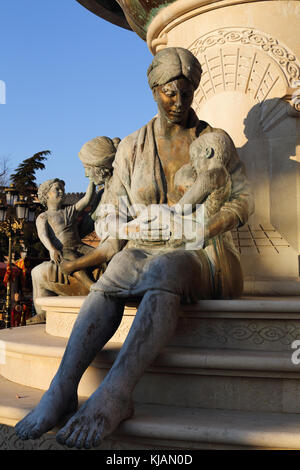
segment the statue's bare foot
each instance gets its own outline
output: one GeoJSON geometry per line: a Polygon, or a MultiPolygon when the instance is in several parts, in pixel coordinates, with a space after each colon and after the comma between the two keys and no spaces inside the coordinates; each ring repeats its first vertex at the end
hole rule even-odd
{"type": "Polygon", "coordinates": [[[36,439],[60,423],[63,418],[77,409],[78,405],[77,395],[70,397],[66,397],[65,393],[62,393],[59,387],[52,387],[44,394],[39,404],[24,418],[16,424],[15,429],[16,433],[21,440],[32,439],[36,439]]]}
{"type": "Polygon", "coordinates": [[[122,421],[132,416],[133,412],[133,407],[131,399],[124,398],[121,394],[115,395],[101,387],[95,392],[79,410],[58,433],[56,437],[58,443],[71,447],[84,448],[88,449],[99,446],[105,437],[113,433],[120,423],[122,421]]]}

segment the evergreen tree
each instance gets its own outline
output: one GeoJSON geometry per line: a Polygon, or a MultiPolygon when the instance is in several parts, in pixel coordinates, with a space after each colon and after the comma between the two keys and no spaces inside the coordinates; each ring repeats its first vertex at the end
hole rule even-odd
{"type": "Polygon", "coordinates": [[[35,172],[38,170],[42,170],[45,168],[45,164],[43,163],[52,152],[48,150],[44,150],[35,154],[31,157],[24,160],[10,177],[11,182],[16,186],[16,188],[22,195],[27,196],[33,191],[31,190],[37,189],[35,172]]]}
{"type": "MultiPolygon", "coordinates": [[[[24,196],[29,204],[31,203],[37,191],[35,171],[45,169],[45,165],[44,162],[51,153],[48,149],[37,153],[31,157],[24,160],[10,177],[10,181],[14,184],[20,195],[24,196]]],[[[23,243],[27,249],[27,256],[30,258],[39,258],[43,259],[48,257],[48,253],[44,246],[40,241],[37,234],[35,223],[29,222],[24,223],[22,237],[23,243]]],[[[21,245],[15,236],[14,252],[21,251],[21,245]]],[[[41,211],[38,208],[36,216],[41,211]]]]}

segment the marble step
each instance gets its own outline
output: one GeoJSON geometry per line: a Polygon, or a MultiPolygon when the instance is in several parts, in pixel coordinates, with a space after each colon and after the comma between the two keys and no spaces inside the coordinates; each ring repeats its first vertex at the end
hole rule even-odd
{"type": "MultiPolygon", "coordinates": [[[[168,346],[158,356],[152,365],[144,374],[134,390],[134,400],[138,403],[151,403],[191,407],[218,408],[292,413],[299,411],[300,379],[300,365],[293,364],[291,359],[293,350],[285,352],[194,348],[168,346]]],[[[0,375],[13,382],[43,390],[47,389],[58,367],[66,345],[67,339],[52,336],[46,333],[44,325],[35,325],[0,331],[0,375]]],[[[79,394],[87,397],[99,386],[117,355],[123,343],[110,342],[87,369],[79,385],[79,394]]]]}
{"type": "MultiPolygon", "coordinates": [[[[136,404],[134,415],[131,419],[123,422],[112,436],[104,441],[96,450],[182,449],[287,449],[300,450],[300,414],[269,413],[242,411],[200,409],[146,404],[142,405],[136,404]]],[[[38,390],[15,384],[0,377],[0,450],[47,450],[67,450],[67,448],[56,443],[55,437],[58,427],[36,440],[22,441],[16,436],[13,426],[29,412],[40,400],[42,392],[38,390]]],[[[80,405],[85,401],[81,398],[80,405]]]]}
{"type": "MultiPolygon", "coordinates": [[[[182,346],[204,348],[211,348],[280,351],[290,351],[292,342],[300,338],[300,296],[292,297],[250,297],[233,300],[204,300],[192,305],[183,306],[177,330],[170,344],[174,346],[182,346]]],[[[47,318],[46,329],[47,333],[54,336],[69,337],[72,328],[85,297],[49,297],[38,299],[38,303],[45,309],[47,318]]],[[[112,342],[123,342],[125,339],[135,317],[136,305],[126,305],[124,317],[118,330],[112,339],[112,342]]]]}
{"type": "MultiPolygon", "coordinates": [[[[299,296],[300,292],[300,280],[299,276],[295,277],[290,277],[286,276],[282,277],[265,277],[267,278],[259,277],[255,276],[244,276],[244,296],[278,296],[276,297],[285,296],[299,296]]],[[[279,268],[276,272],[280,272],[279,268]]],[[[276,259],[274,257],[274,262],[276,259]]]]}

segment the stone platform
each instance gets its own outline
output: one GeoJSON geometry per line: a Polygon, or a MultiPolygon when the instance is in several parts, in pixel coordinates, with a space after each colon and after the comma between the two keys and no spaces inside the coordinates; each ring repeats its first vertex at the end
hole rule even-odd
{"type": "MultiPolygon", "coordinates": [[[[101,449],[300,449],[300,365],[292,364],[292,342],[300,338],[300,296],[288,297],[250,297],[228,301],[202,301],[197,304],[183,308],[176,334],[170,343],[159,355],[137,384],[134,394],[135,414],[131,419],[121,424],[117,432],[103,443],[101,449]]],[[[47,323],[0,331],[0,449],[65,449],[56,443],[54,431],[37,440],[25,442],[19,440],[14,433],[13,426],[37,404],[43,392],[48,386],[59,365],[71,329],[84,297],[52,297],[38,300],[47,313],[47,323]]],[[[102,381],[119,351],[135,316],[136,307],[127,305],[123,320],[117,333],[93,362],[84,375],[79,386],[80,401],[84,401],[102,381]]]]}

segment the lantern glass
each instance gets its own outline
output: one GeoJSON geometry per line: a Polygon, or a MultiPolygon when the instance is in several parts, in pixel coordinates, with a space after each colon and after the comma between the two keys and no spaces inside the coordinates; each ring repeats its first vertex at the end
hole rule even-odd
{"type": "Polygon", "coordinates": [[[27,207],[25,204],[17,204],[16,207],[16,215],[18,219],[26,219],[27,207]]]}
{"type": "Polygon", "coordinates": [[[18,192],[15,188],[13,184],[10,187],[5,189],[6,197],[7,202],[8,206],[13,206],[18,200],[18,192]]]}
{"type": "Polygon", "coordinates": [[[13,194],[12,197],[12,205],[13,205],[17,202],[18,202],[19,197],[18,194],[13,194]]]}
{"type": "Polygon", "coordinates": [[[6,199],[8,206],[11,206],[12,205],[11,200],[12,202],[12,196],[10,192],[7,192],[6,195],[6,199]]]}
{"type": "Polygon", "coordinates": [[[35,207],[29,207],[28,211],[27,212],[27,221],[29,222],[33,222],[35,219],[35,207]]]}
{"type": "Polygon", "coordinates": [[[4,206],[0,206],[0,222],[3,222],[5,220],[6,216],[7,208],[4,206]]]}

